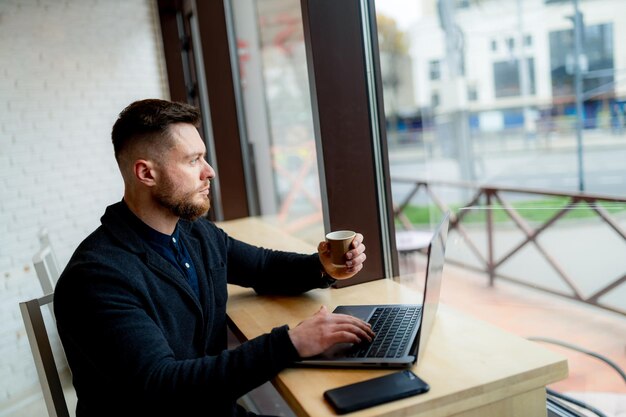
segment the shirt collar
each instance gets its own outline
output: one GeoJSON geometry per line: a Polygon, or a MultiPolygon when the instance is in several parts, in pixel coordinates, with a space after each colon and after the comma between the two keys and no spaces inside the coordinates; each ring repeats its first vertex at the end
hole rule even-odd
{"type": "Polygon", "coordinates": [[[145,223],[132,212],[128,207],[125,202],[122,203],[128,212],[132,216],[134,225],[139,236],[147,242],[151,242],[159,245],[168,247],[171,243],[173,237],[177,242],[179,239],[179,231],[178,222],[174,231],[171,236],[160,232],[154,229],[145,223]]]}

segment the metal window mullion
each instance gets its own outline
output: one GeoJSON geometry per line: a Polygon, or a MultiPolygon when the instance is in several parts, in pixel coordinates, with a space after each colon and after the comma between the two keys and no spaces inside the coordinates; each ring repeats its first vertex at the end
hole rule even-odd
{"type": "Polygon", "coordinates": [[[378,197],[376,203],[378,207],[379,221],[381,229],[381,247],[382,251],[384,272],[386,277],[393,277],[393,262],[390,238],[390,231],[388,221],[389,216],[387,200],[386,199],[381,143],[378,102],[376,92],[376,84],[373,59],[372,54],[372,41],[370,19],[369,0],[360,0],[361,6],[361,18],[362,22],[367,85],[372,133],[371,137],[374,160],[374,167],[376,174],[375,180],[378,197]]]}
{"type": "Polygon", "coordinates": [[[247,135],[245,113],[238,60],[238,51],[234,29],[234,21],[231,0],[224,0],[224,7],[226,22],[227,34],[229,46],[235,103],[237,114],[237,121],[239,129],[239,133],[243,170],[249,215],[254,216],[259,214],[259,201],[255,178],[253,171],[253,162],[250,153],[250,147],[247,135]]]}
{"type": "MultiPolygon", "coordinates": [[[[204,137],[207,149],[207,154],[209,162],[215,171],[219,172],[216,153],[207,85],[204,68],[204,60],[201,45],[201,37],[197,19],[194,12],[189,19],[193,42],[192,42],[198,87],[198,97],[200,105],[204,137]]],[[[212,208],[216,221],[220,221],[224,219],[222,203],[220,181],[217,175],[212,181],[212,191],[213,203],[212,208]]]]}

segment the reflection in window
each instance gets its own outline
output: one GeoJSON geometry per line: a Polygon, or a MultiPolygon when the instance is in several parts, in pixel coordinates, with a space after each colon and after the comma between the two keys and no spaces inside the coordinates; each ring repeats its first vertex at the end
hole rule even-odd
{"type": "Polygon", "coordinates": [[[392,121],[393,128],[398,127],[400,130],[399,118],[393,117],[400,113],[404,113],[406,109],[411,109],[415,106],[412,92],[411,63],[408,54],[409,43],[405,32],[400,30],[395,19],[378,12],[377,21],[379,52],[383,90],[383,94],[387,99],[385,109],[386,114],[397,120],[398,124],[392,121]]]}
{"type": "Polygon", "coordinates": [[[261,205],[261,215],[272,215],[285,231],[304,238],[311,237],[316,244],[320,233],[316,228],[323,228],[323,223],[315,144],[300,4],[300,0],[278,0],[248,1],[231,0],[238,49],[239,65],[248,139],[252,147],[261,205]]]}

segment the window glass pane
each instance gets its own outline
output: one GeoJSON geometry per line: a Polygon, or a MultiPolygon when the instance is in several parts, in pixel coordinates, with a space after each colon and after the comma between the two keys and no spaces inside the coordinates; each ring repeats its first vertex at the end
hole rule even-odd
{"type": "Polygon", "coordinates": [[[262,215],[278,223],[286,231],[317,244],[323,234],[323,224],[317,163],[300,4],[299,0],[239,0],[231,2],[238,50],[239,66],[248,140],[252,149],[262,215]]]}
{"type": "MultiPolygon", "coordinates": [[[[465,4],[452,0],[412,2],[389,0],[375,0],[378,21],[393,22],[408,44],[406,52],[395,52],[411,70],[398,79],[397,89],[383,88],[393,203],[400,210],[395,217],[401,273],[419,269],[424,256],[418,250],[447,207],[462,220],[450,232],[449,264],[466,264],[460,269],[451,268],[459,280],[448,290],[462,292],[477,269],[483,284],[491,279],[499,286],[506,275],[543,290],[529,290],[530,303],[524,304],[537,315],[535,325],[520,331],[512,310],[486,313],[478,307],[475,311],[486,319],[525,335],[543,330],[537,323],[549,322],[554,312],[549,307],[560,300],[551,291],[576,300],[576,308],[594,305],[588,324],[612,309],[626,314],[625,259],[607,254],[626,250],[625,233],[616,232],[611,224],[626,229],[626,129],[626,46],[624,5],[622,1],[578,1],[585,25],[581,56],[574,59],[574,1],[549,0],[533,2],[513,0],[470,1],[465,4]],[[584,123],[577,124],[575,83],[577,61],[581,80],[584,123]],[[585,261],[593,265],[594,272],[583,273],[585,261]],[[586,198],[590,205],[571,203],[575,198],[586,198]],[[399,102],[398,91],[412,93],[399,102]],[[535,232],[542,236],[536,241],[527,237],[535,232]],[[495,266],[496,271],[490,276],[487,266],[495,266]]],[[[617,390],[616,384],[584,383],[595,370],[572,382],[571,391],[617,390]]],[[[488,293],[504,305],[516,302],[486,286],[476,292],[488,293]]],[[[589,340],[595,333],[587,326],[588,338],[580,342],[591,350],[604,349],[589,340]]],[[[381,68],[385,79],[394,68],[389,66],[381,68]]],[[[381,49],[381,56],[392,53],[381,49]]]]}
{"type": "MultiPolygon", "coordinates": [[[[583,54],[581,58],[582,69],[586,72],[604,70],[594,76],[588,76],[583,79],[583,90],[587,92],[596,92],[600,95],[613,90],[614,77],[613,32],[613,23],[606,23],[597,25],[585,26],[583,41],[583,54]]],[[[574,94],[574,74],[575,70],[574,47],[574,33],[573,29],[550,31],[550,52],[551,74],[553,94],[559,96],[574,94]]]]}
{"type": "Polygon", "coordinates": [[[532,36],[530,35],[526,35],[524,38],[524,45],[527,46],[532,46],[532,36]]]}
{"type": "Polygon", "coordinates": [[[478,98],[478,93],[476,87],[472,86],[470,87],[468,87],[468,100],[471,101],[476,101],[478,98]]]}
{"type": "Polygon", "coordinates": [[[436,60],[434,60],[429,62],[429,67],[430,71],[429,72],[430,76],[430,80],[438,80],[441,78],[440,69],[440,61],[436,60]]]}
{"type": "MultiPolygon", "coordinates": [[[[518,60],[510,60],[506,61],[493,63],[493,68],[495,91],[495,97],[503,97],[520,96],[522,93],[521,80],[520,82],[522,68],[521,70],[518,60]]],[[[534,77],[534,61],[532,58],[524,61],[526,62],[528,74],[528,89],[527,94],[535,94],[534,77]]]]}
{"type": "Polygon", "coordinates": [[[515,46],[515,40],[512,38],[507,38],[506,42],[509,50],[509,52],[512,52],[514,50],[515,46]]]}
{"type": "Polygon", "coordinates": [[[507,97],[520,95],[519,64],[517,60],[509,61],[499,62],[493,63],[493,67],[495,90],[496,97],[507,97]]]}

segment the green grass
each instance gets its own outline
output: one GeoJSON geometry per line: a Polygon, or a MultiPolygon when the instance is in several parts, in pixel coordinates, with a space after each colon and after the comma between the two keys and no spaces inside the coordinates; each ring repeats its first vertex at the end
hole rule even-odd
{"type": "MultiPolygon", "coordinates": [[[[508,202],[517,212],[524,219],[529,222],[544,222],[553,216],[563,208],[571,200],[566,197],[553,197],[539,200],[508,202]]],[[[412,224],[429,224],[431,220],[431,213],[437,213],[440,211],[434,206],[420,206],[410,205],[405,208],[404,213],[412,224]]],[[[597,217],[597,214],[586,203],[582,202],[576,205],[565,215],[559,220],[570,219],[580,219],[597,217]]],[[[486,213],[487,211],[485,206],[476,206],[463,209],[470,211],[464,215],[462,222],[467,223],[484,223],[486,219],[486,213]]],[[[510,217],[500,204],[493,204],[491,207],[494,222],[505,222],[510,221],[510,217]]],[[[601,202],[596,203],[610,213],[626,212],[626,203],[601,202]]],[[[457,205],[455,206],[450,206],[451,211],[458,214],[461,206],[457,205]]]]}

